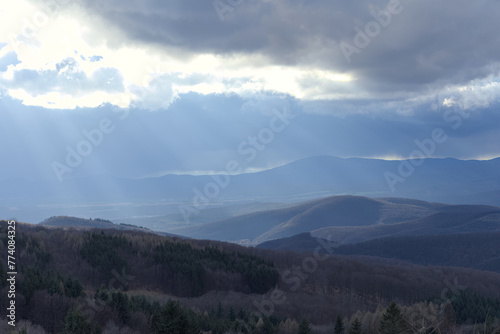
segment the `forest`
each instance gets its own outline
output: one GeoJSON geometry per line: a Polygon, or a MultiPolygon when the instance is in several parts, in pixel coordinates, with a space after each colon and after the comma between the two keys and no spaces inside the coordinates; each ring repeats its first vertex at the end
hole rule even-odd
{"type": "MultiPolygon", "coordinates": [[[[220,242],[173,238],[137,231],[129,231],[49,227],[18,223],[17,238],[17,325],[12,329],[3,313],[0,322],[1,333],[278,333],[282,334],[311,333],[498,333],[500,324],[500,273],[456,267],[423,266],[395,260],[371,257],[333,254],[325,245],[316,253],[299,253],[258,249],[220,242]]],[[[0,265],[1,291],[0,308],[7,309],[6,255],[0,265]]],[[[7,254],[6,222],[1,222],[1,252],[7,254]]]]}

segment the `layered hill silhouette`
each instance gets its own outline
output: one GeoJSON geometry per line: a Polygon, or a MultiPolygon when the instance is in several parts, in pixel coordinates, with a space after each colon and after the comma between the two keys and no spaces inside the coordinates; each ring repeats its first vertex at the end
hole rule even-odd
{"type": "Polygon", "coordinates": [[[389,225],[380,225],[361,227],[356,228],[350,227],[339,227],[331,226],[311,231],[313,236],[317,237],[326,238],[329,236],[341,244],[354,243],[385,237],[436,235],[489,232],[500,231],[500,208],[491,206],[471,205],[453,205],[443,207],[437,212],[425,217],[410,221],[389,225]]]}
{"type": "MultiPolygon", "coordinates": [[[[98,210],[100,218],[111,219],[120,215],[124,217],[152,215],[153,207],[143,204],[162,203],[154,215],[162,216],[179,213],[178,204],[193,205],[193,201],[223,204],[233,203],[302,201],[326,196],[346,194],[375,197],[403,197],[429,201],[456,204],[475,204],[500,205],[500,158],[485,161],[446,159],[425,159],[421,161],[391,161],[372,159],[351,158],[347,159],[328,156],[319,156],[307,158],[265,171],[236,175],[170,175],[140,179],[128,179],[106,176],[68,179],[61,182],[54,180],[12,180],[0,182],[0,188],[9,190],[0,199],[4,205],[0,206],[0,217],[12,218],[19,213],[27,217],[17,217],[29,221],[39,221],[49,216],[62,214],[76,216],[95,216],[98,210]],[[207,185],[218,187],[217,197],[211,197],[204,191],[207,185]],[[118,208],[112,207],[103,211],[102,203],[128,203],[118,208]],[[90,207],[81,205],[77,208],[68,205],[80,202],[90,207]]],[[[169,224],[169,220],[162,217],[162,224],[169,224]]]]}
{"type": "Polygon", "coordinates": [[[373,198],[354,196],[333,196],[317,200],[310,201],[286,208],[262,211],[201,225],[173,230],[172,232],[191,237],[255,244],[270,240],[288,237],[310,231],[314,237],[326,238],[330,235],[338,243],[350,243],[391,236],[435,235],[490,231],[500,231],[500,208],[491,206],[477,205],[452,205],[397,198],[373,198]]]}
{"type": "Polygon", "coordinates": [[[463,267],[500,272],[500,232],[489,232],[487,233],[467,233],[443,235],[430,235],[395,237],[381,238],[354,244],[346,244],[342,245],[333,243],[329,240],[314,237],[309,233],[305,233],[286,238],[265,242],[257,246],[258,248],[285,251],[292,251],[313,253],[322,243],[333,244],[332,253],[339,255],[371,256],[411,262],[416,264],[463,267]]]}

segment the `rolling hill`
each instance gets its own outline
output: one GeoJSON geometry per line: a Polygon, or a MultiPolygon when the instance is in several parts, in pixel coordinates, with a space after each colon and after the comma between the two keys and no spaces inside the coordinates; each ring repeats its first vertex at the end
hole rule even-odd
{"type": "Polygon", "coordinates": [[[233,241],[251,244],[256,244],[264,241],[293,235],[303,232],[308,232],[332,226],[342,227],[347,226],[354,227],[391,224],[423,218],[438,212],[448,206],[443,204],[431,203],[406,199],[377,199],[355,196],[333,196],[317,200],[310,201],[287,208],[263,211],[211,223],[185,228],[170,230],[174,233],[194,238],[212,239],[226,241],[233,241]]]}
{"type": "MultiPolygon", "coordinates": [[[[461,267],[500,272],[500,232],[489,232],[487,233],[469,233],[442,235],[428,235],[380,238],[355,244],[337,245],[332,249],[333,254],[344,255],[371,256],[406,261],[417,264],[461,267]]],[[[328,240],[313,237],[308,232],[287,238],[273,240],[260,244],[257,248],[277,250],[292,250],[292,251],[313,253],[315,249],[323,243],[328,243],[328,240]]]]}
{"type": "Polygon", "coordinates": [[[385,237],[428,235],[442,235],[468,233],[491,232],[500,231],[500,208],[491,206],[471,205],[456,205],[452,206],[445,206],[438,212],[415,220],[389,225],[377,225],[361,227],[349,227],[351,226],[340,227],[332,226],[310,231],[314,237],[326,238],[330,236],[339,243],[343,244],[360,242],[385,237]]]}

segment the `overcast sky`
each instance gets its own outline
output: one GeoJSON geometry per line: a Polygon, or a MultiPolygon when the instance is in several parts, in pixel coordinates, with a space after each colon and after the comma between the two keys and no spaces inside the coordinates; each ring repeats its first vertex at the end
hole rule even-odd
{"type": "Polygon", "coordinates": [[[265,0],[145,0],[141,1],[53,0],[1,0],[0,8],[0,179],[25,178],[57,178],[57,173],[70,177],[102,173],[133,178],[171,173],[199,173],[224,171],[229,160],[238,159],[247,172],[272,167],[308,156],[327,154],[343,157],[406,158],[417,148],[415,141],[431,138],[433,129],[442,128],[448,138],[428,156],[464,159],[486,159],[500,156],[500,80],[500,36],[498,32],[499,2],[494,0],[403,0],[399,1],[265,0]],[[82,153],[68,163],[68,153],[82,153]]]}

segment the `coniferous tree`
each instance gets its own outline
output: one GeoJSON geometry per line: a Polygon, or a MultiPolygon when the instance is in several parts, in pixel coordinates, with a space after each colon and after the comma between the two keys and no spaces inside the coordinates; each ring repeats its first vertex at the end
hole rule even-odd
{"type": "Polygon", "coordinates": [[[392,302],[386,310],[381,321],[379,330],[381,334],[404,334],[408,333],[408,326],[404,318],[401,313],[400,309],[396,303],[392,302]]]}
{"type": "Polygon", "coordinates": [[[71,309],[68,313],[65,318],[63,327],[62,334],[91,334],[99,332],[89,324],[81,313],[79,309],[71,309]]]}
{"type": "Polygon", "coordinates": [[[234,307],[230,307],[228,316],[230,321],[232,322],[236,320],[236,314],[233,308],[234,307]]]}
{"type": "Polygon", "coordinates": [[[260,334],[271,334],[275,333],[275,329],[272,323],[268,317],[263,318],[265,319],[259,319],[259,324],[258,323],[257,333],[260,334]]]}
{"type": "Polygon", "coordinates": [[[334,333],[337,334],[343,334],[345,330],[345,327],[342,319],[340,315],[338,315],[336,321],[334,329],[334,333]]]}
{"type": "Polygon", "coordinates": [[[127,295],[120,292],[113,292],[112,291],[110,304],[118,314],[121,321],[124,323],[129,319],[129,306],[128,299],[127,295]]]}
{"type": "Polygon", "coordinates": [[[188,320],[181,307],[176,301],[169,300],[166,305],[161,308],[152,318],[152,325],[153,333],[159,334],[182,333],[188,333],[189,327],[188,320]]]}
{"type": "Polygon", "coordinates": [[[224,316],[224,310],[221,303],[219,302],[218,304],[216,316],[217,318],[222,319],[224,316]]]}
{"type": "Polygon", "coordinates": [[[240,308],[237,315],[237,318],[243,320],[247,320],[247,317],[244,310],[241,308],[240,308]]]}
{"type": "Polygon", "coordinates": [[[68,277],[64,282],[65,292],[66,296],[74,298],[78,297],[83,295],[83,288],[81,284],[77,279],[73,279],[68,277]]]}
{"type": "Polygon", "coordinates": [[[351,334],[362,334],[362,325],[359,319],[357,318],[355,318],[350,328],[348,333],[351,334]]]}
{"type": "Polygon", "coordinates": [[[307,319],[303,318],[300,323],[299,325],[299,329],[298,334],[312,334],[312,330],[310,327],[309,323],[307,319]]]}

